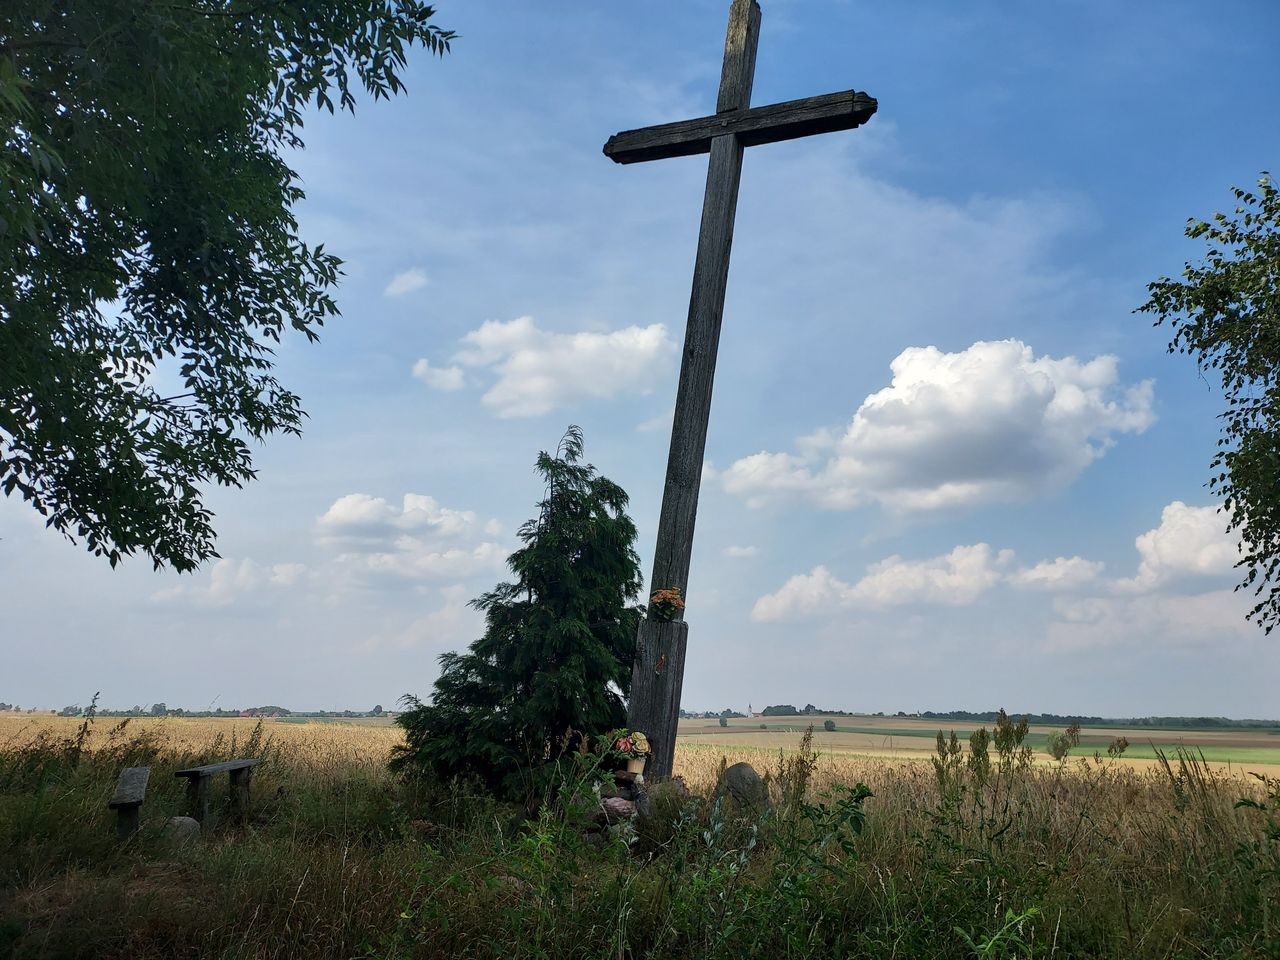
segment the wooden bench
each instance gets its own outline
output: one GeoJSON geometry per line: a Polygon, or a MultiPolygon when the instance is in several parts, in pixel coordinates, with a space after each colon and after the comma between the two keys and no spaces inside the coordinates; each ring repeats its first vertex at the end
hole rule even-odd
{"type": "Polygon", "coordinates": [[[191,815],[204,826],[209,815],[209,782],[214,775],[225,772],[230,774],[230,797],[233,808],[242,819],[247,814],[249,803],[250,782],[253,767],[261,763],[261,759],[239,759],[176,771],[175,777],[187,779],[187,796],[191,815]]]}
{"type": "Polygon", "coordinates": [[[117,811],[117,836],[121,841],[126,840],[138,830],[140,815],[140,808],[143,802],[150,775],[150,767],[124,768],[120,775],[113,795],[108,804],[108,808],[117,811]]]}

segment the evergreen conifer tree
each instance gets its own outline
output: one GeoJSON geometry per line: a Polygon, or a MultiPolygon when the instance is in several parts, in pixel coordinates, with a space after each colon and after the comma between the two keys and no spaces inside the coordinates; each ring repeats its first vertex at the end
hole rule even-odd
{"type": "Polygon", "coordinates": [[[428,771],[442,778],[473,776],[501,795],[520,798],[539,783],[539,771],[587,738],[624,723],[637,627],[644,610],[635,603],[643,579],[634,545],[636,529],[626,512],[627,493],[582,461],[583,443],[580,428],[571,425],[553,457],[542,451],[536,463],[546,489],[537,515],[517,532],[523,545],[507,559],[515,581],[501,583],[471,603],[486,615],[486,632],[464,653],[444,653],[430,704],[406,696],[407,710],[398,716],[407,740],[392,759],[393,769],[428,771]]]}

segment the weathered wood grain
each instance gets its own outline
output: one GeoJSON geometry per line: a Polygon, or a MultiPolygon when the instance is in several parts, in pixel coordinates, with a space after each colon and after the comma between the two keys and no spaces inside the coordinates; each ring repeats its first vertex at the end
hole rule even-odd
{"type": "Polygon", "coordinates": [[[717,112],[742,111],[749,107],[753,85],[761,18],[761,11],[757,0],[733,0],[730,11],[722,63],[722,73],[717,102],[717,112]]]}
{"type": "Polygon", "coordinates": [[[138,831],[140,820],[140,809],[144,800],[150,774],[150,767],[135,767],[122,770],[112,797],[109,801],[107,808],[117,810],[117,838],[123,842],[138,831]]]}
{"type": "Polygon", "coordinates": [[[230,770],[230,796],[232,809],[238,818],[243,822],[247,817],[249,808],[251,779],[253,771],[252,765],[230,770]]]}
{"type": "Polygon", "coordinates": [[[255,759],[239,759],[180,770],[175,772],[174,777],[189,778],[204,776],[210,776],[224,772],[229,772],[255,766],[261,763],[261,758],[255,759]]]}
{"type": "Polygon", "coordinates": [[[657,622],[646,620],[640,625],[629,705],[629,725],[644,732],[649,740],[652,751],[645,768],[645,781],[656,782],[669,779],[672,773],[678,718],[689,626],[683,622],[657,622]]]}
{"type": "Polygon", "coordinates": [[[123,807],[140,805],[144,800],[150,774],[150,767],[124,768],[120,773],[114,793],[108,804],[109,809],[118,809],[123,807]]]}
{"type": "Polygon", "coordinates": [[[206,828],[211,825],[209,818],[209,791],[210,775],[197,775],[188,778],[187,787],[187,804],[188,814],[206,828]]]}
{"type": "MultiPolygon", "coordinates": [[[[603,153],[621,164],[708,152],[710,156],[658,532],[649,591],[687,587],[700,484],[731,251],[744,146],[858,127],[877,111],[876,100],[863,93],[848,91],[752,109],[750,105],[761,12],[755,0],[732,0],[716,115],[615,134],[606,144],[603,153]]],[[[644,621],[639,628],[628,710],[628,726],[646,733],[654,749],[645,776],[660,781],[671,776],[688,629],[683,622],[667,624],[644,621]]]]}
{"type": "Polygon", "coordinates": [[[652,577],[650,590],[674,588],[686,590],[698,501],[732,243],[743,150],[733,137],[717,138],[710,159],[676,401],[652,577]]]}
{"type": "Polygon", "coordinates": [[[850,90],[749,109],[621,132],[611,137],[604,146],[605,155],[622,164],[707,153],[715,137],[733,134],[745,146],[749,146],[856,128],[871,118],[877,110],[877,101],[864,93],[850,90]]]}
{"type": "MultiPolygon", "coordinates": [[[[734,136],[718,136],[712,142],[664,490],[650,589],[686,589],[727,279],[744,145],[734,136]]],[[[645,774],[656,781],[671,777],[687,628],[644,621],[637,641],[654,656],[651,664],[637,654],[628,709],[629,725],[647,734],[654,750],[645,774]],[[672,639],[672,649],[654,653],[653,637],[672,639]]],[[[749,106],[759,29],[759,7],[753,0],[734,0],[729,21],[718,108],[741,112],[749,106]]]]}

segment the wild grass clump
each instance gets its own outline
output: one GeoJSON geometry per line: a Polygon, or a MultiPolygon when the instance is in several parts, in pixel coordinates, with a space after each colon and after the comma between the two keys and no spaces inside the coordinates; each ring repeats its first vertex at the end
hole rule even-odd
{"type": "Polygon", "coordinates": [[[714,794],[714,777],[724,764],[716,752],[680,750],[676,763],[692,789],[667,784],[650,792],[650,817],[599,832],[585,830],[601,775],[585,762],[531,817],[464,784],[394,778],[386,769],[388,731],[363,727],[224,727],[235,734],[210,736],[216,726],[168,723],[42,728],[0,737],[0,957],[184,958],[685,957],[903,957],[1268,958],[1280,955],[1280,783],[1227,779],[1190,753],[1173,754],[1153,773],[1137,773],[1108,758],[1034,767],[1012,722],[967,745],[944,736],[934,765],[820,756],[807,739],[785,754],[756,753],[771,798],[767,811],[748,816],[714,794]],[[193,847],[167,846],[160,828],[184,803],[175,768],[234,756],[261,755],[248,823],[225,818],[193,847]],[[150,764],[152,776],[139,835],[120,846],[106,804],[121,766],[150,764]]]}

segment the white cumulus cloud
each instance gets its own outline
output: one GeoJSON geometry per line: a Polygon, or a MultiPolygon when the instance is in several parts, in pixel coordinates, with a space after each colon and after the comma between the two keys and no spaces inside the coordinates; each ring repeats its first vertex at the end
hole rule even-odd
{"type": "Polygon", "coordinates": [[[461,389],[465,383],[465,374],[461,367],[456,366],[440,367],[433,367],[425,357],[417,360],[412,369],[412,376],[434,389],[444,391],[455,391],[461,389]]]}
{"type": "Polygon", "coordinates": [[[1053,591],[1077,589],[1098,579],[1106,565],[1099,561],[1091,561],[1079,556],[1071,556],[1042,561],[1031,567],[1021,569],[1010,574],[1007,579],[1015,586],[1053,591]]]}
{"type": "Polygon", "coordinates": [[[915,603],[955,606],[969,605],[1004,578],[1003,570],[1014,558],[1011,550],[994,551],[987,543],[957,546],[947,554],[920,561],[910,561],[896,555],[870,565],[862,578],[852,585],[841,581],[824,566],[815,567],[810,573],[794,576],[776,592],[760,598],[753,607],[752,620],[767,621],[826,615],[849,609],[881,609],[915,603]]]}
{"type": "Polygon", "coordinates": [[[463,347],[453,358],[456,364],[491,374],[496,378],[481,400],[498,417],[513,418],[537,416],[582,399],[608,399],[627,392],[649,393],[677,350],[664,325],[632,326],[609,332],[558,333],[539,329],[527,315],[507,322],[488,321],[462,338],[463,347]]]}
{"type": "Polygon", "coordinates": [[[797,453],[762,452],[740,459],[722,473],[725,488],[757,506],[777,496],[801,496],[829,509],[848,509],[873,501],[900,511],[938,509],[986,502],[1017,500],[1066,486],[1113,445],[1117,434],[1143,431],[1154,421],[1152,381],[1121,385],[1116,357],[1107,355],[1088,360],[1038,356],[1019,340],[979,341],[963,351],[949,354],[931,346],[907,348],[891,362],[891,385],[865,398],[842,434],[820,430],[797,441],[797,453]]]}
{"type": "Polygon", "coordinates": [[[1173,501],[1163,508],[1159,526],[1138,536],[1134,542],[1141,560],[1135,578],[1118,582],[1117,587],[1126,590],[1149,590],[1183,577],[1229,576],[1240,556],[1238,537],[1226,531],[1228,516],[1214,506],[1192,507],[1181,501],[1173,501]]]}
{"type": "Polygon", "coordinates": [[[405,493],[399,505],[365,494],[349,494],[336,500],[317,521],[317,533],[320,543],[336,550],[335,563],[350,574],[386,575],[408,579],[432,579],[466,576],[476,572],[500,569],[507,551],[489,538],[501,530],[495,519],[482,524],[474,512],[447,508],[428,495],[405,493]]]}
{"type": "Polygon", "coordinates": [[[760,552],[758,547],[751,545],[731,545],[724,548],[723,552],[725,556],[732,558],[752,558],[758,556],[760,552]]]}
{"type": "Polygon", "coordinates": [[[416,531],[427,530],[439,535],[460,536],[473,532],[479,523],[473,511],[460,511],[441,506],[432,496],[408,493],[404,495],[400,507],[395,506],[384,499],[364,494],[348,494],[336,500],[317,521],[321,532],[328,539],[384,539],[390,531],[416,531]]]}
{"type": "Polygon", "coordinates": [[[422,269],[414,267],[396,274],[384,288],[384,296],[391,297],[399,297],[423,288],[430,282],[422,269]]]}
{"type": "Polygon", "coordinates": [[[1134,542],[1140,559],[1135,577],[1100,581],[1092,596],[1056,599],[1047,632],[1049,650],[1063,652],[1107,648],[1145,646],[1153,649],[1211,645],[1229,639],[1236,643],[1258,632],[1245,618],[1251,604],[1248,596],[1216,585],[1232,577],[1238,555],[1238,538],[1226,531],[1227,515],[1214,506],[1195,507],[1175,500],[1162,508],[1160,525],[1139,535],[1134,542]]]}

